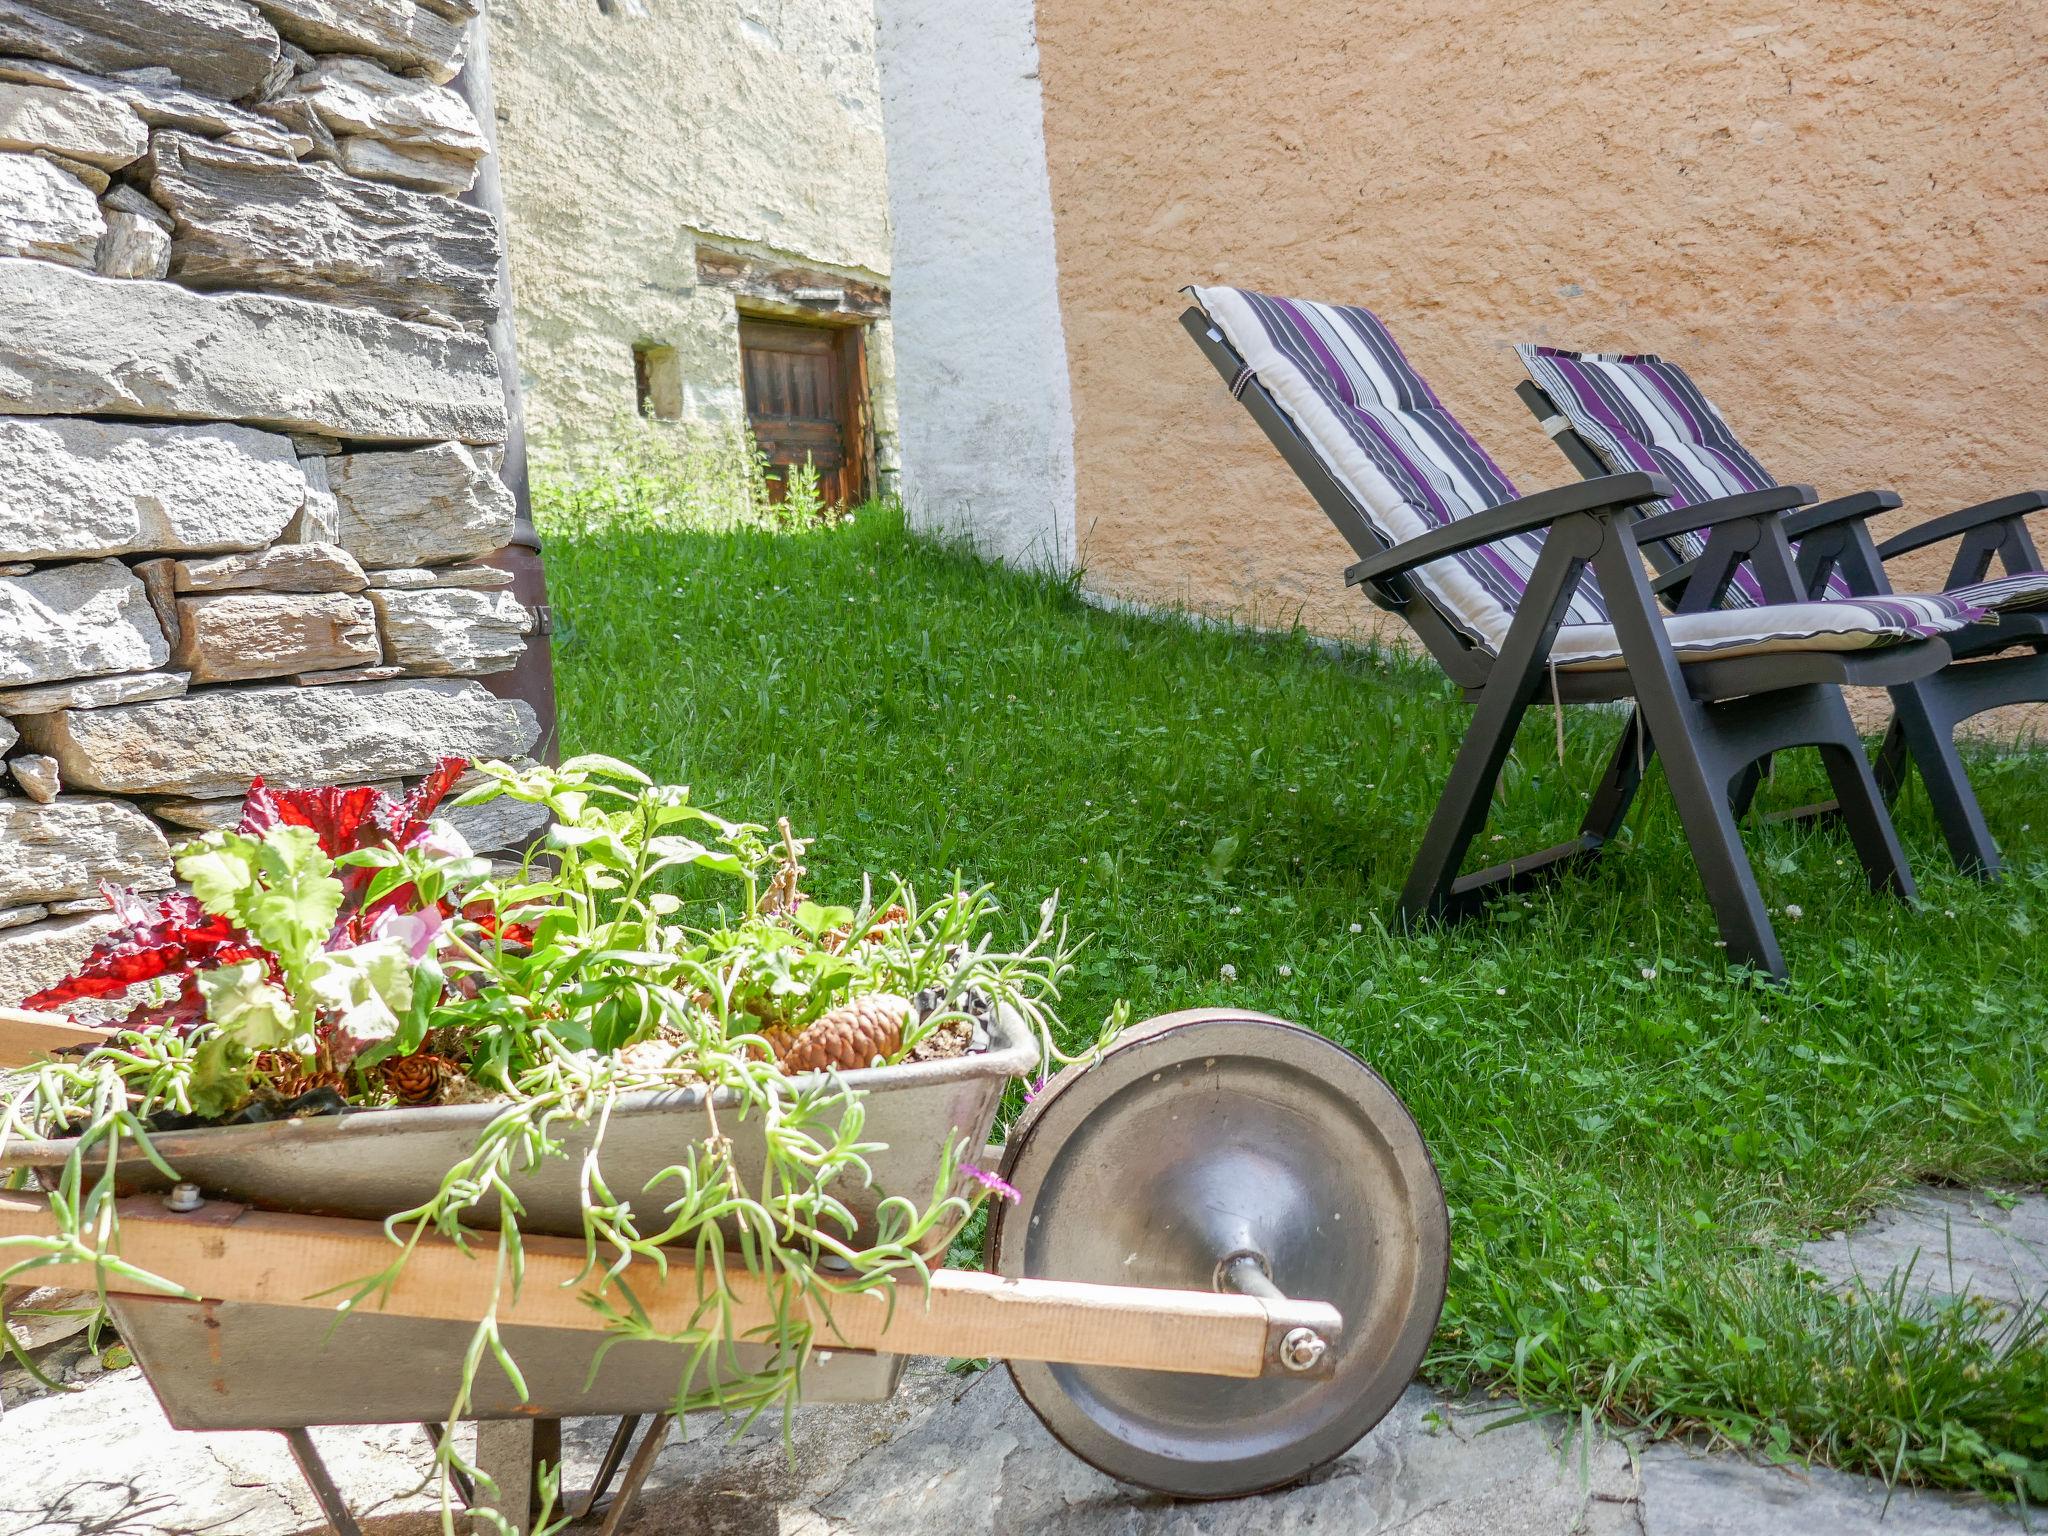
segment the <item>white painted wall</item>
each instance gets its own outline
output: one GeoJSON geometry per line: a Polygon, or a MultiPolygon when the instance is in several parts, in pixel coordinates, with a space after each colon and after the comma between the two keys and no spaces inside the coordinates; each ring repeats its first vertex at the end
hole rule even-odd
{"type": "Polygon", "coordinates": [[[913,526],[969,540],[989,557],[1060,570],[1071,568],[1075,547],[1074,435],[1038,77],[1033,0],[877,0],[878,44],[894,243],[892,305],[904,494],[913,526]]]}

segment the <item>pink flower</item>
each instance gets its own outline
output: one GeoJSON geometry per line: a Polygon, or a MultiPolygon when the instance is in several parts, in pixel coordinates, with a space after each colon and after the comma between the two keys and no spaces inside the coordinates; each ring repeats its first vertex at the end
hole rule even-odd
{"type": "Polygon", "coordinates": [[[371,920],[368,934],[372,940],[390,939],[397,941],[414,961],[420,960],[437,950],[448,919],[437,905],[412,913],[401,913],[390,907],[381,908],[371,920]]]}
{"type": "Polygon", "coordinates": [[[962,1171],[975,1180],[996,1197],[1011,1203],[1017,1203],[1021,1198],[1019,1191],[1000,1176],[971,1164],[962,1164],[962,1171]]]}
{"type": "Polygon", "coordinates": [[[1038,1095],[1045,1087],[1049,1079],[1042,1075],[1026,1086],[1023,1098],[1027,1105],[1035,1101],[1038,1095]]]}

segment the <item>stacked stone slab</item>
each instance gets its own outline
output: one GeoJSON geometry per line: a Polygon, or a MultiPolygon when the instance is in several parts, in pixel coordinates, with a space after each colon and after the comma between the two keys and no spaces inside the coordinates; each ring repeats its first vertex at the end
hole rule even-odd
{"type": "Polygon", "coordinates": [[[0,1004],[59,978],[110,925],[102,883],[148,891],[171,887],[170,845],[198,828],[227,825],[252,778],[293,785],[403,784],[442,756],[517,757],[537,736],[531,709],[493,697],[474,679],[516,663],[530,620],[486,558],[510,537],[514,501],[496,474],[507,427],[501,380],[484,331],[500,305],[494,221],[461,201],[488,142],[453,89],[474,0],[0,0],[0,755],[0,1004]]]}

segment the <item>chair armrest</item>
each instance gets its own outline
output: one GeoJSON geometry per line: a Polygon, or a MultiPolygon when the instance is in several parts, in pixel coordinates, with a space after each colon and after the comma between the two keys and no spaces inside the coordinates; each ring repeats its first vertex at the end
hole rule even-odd
{"type": "Polygon", "coordinates": [[[1662,475],[1633,472],[1553,488],[1456,520],[1347,568],[1346,585],[1382,580],[1432,561],[1521,533],[1543,528],[1573,514],[1618,510],[1671,496],[1672,488],[1662,475]]]}
{"type": "Polygon", "coordinates": [[[1880,558],[1887,560],[1908,552],[1961,535],[1988,524],[1999,522],[2048,507],[2048,492],[2029,490],[1976,505],[1931,520],[1890,539],[1877,547],[1880,558]]]}
{"type": "Polygon", "coordinates": [[[1882,511],[1893,510],[1902,505],[1901,497],[1889,490],[1877,489],[1832,499],[1788,514],[1782,522],[1789,538],[1797,539],[1817,531],[1847,522],[1858,521],[1882,511]]]}
{"type": "Polygon", "coordinates": [[[1650,583],[1652,592],[1660,597],[1686,586],[1700,563],[1694,560],[1684,562],[1654,577],[1650,583]]]}
{"type": "Polygon", "coordinates": [[[1705,501],[1640,519],[1631,529],[1638,545],[1696,531],[1727,522],[1787,511],[1814,501],[1816,493],[1811,486],[1789,485],[1764,488],[1705,501]]]}

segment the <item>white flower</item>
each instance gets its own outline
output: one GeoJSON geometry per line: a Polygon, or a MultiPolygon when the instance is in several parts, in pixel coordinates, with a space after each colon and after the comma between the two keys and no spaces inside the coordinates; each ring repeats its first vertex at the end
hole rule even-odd
{"type": "Polygon", "coordinates": [[[1229,909],[1228,915],[1241,915],[1242,911],[1241,906],[1234,906],[1229,909]]]}
{"type": "Polygon", "coordinates": [[[436,819],[428,822],[425,833],[414,846],[437,858],[446,859],[460,859],[474,857],[473,852],[463,836],[453,825],[443,820],[436,819]]]}
{"type": "Polygon", "coordinates": [[[1283,978],[1289,978],[1294,974],[1291,965],[1283,964],[1277,968],[1279,976],[1283,978]]]}
{"type": "Polygon", "coordinates": [[[1507,988],[1503,987],[1496,987],[1496,995],[1504,998],[1507,994],[1507,988]]]}
{"type": "Polygon", "coordinates": [[[1655,968],[1651,967],[1641,967],[1640,972],[1641,978],[1646,981],[1654,981],[1657,977],[1657,972],[1655,968]]]}
{"type": "Polygon", "coordinates": [[[1226,982],[1234,981],[1238,978],[1235,966],[1229,963],[1224,963],[1220,970],[1221,979],[1226,982]]]}
{"type": "Polygon", "coordinates": [[[371,921],[368,934],[372,940],[392,940],[415,962],[436,951],[442,941],[447,920],[437,906],[414,913],[402,913],[390,908],[383,909],[371,921]]]}
{"type": "Polygon", "coordinates": [[[1431,983],[1433,978],[1429,974],[1424,974],[1418,977],[1418,981],[1423,984],[1427,984],[1431,983]]]}
{"type": "Polygon", "coordinates": [[[1783,910],[1787,919],[1797,921],[1803,918],[1803,908],[1796,904],[1787,904],[1783,910]]]}
{"type": "Polygon", "coordinates": [[[1349,931],[1353,934],[1361,934],[1363,931],[1363,924],[1359,922],[1352,922],[1349,926],[1349,931]]]}

